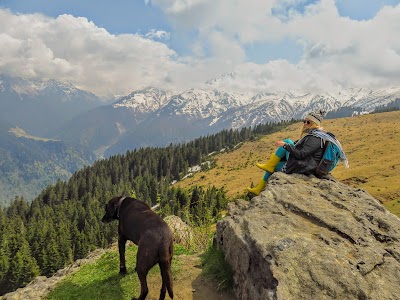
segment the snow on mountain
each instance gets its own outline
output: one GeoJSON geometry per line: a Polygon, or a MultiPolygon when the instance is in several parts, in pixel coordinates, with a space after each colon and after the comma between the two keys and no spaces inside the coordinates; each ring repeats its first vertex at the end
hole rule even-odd
{"type": "Polygon", "coordinates": [[[205,84],[211,88],[216,89],[220,89],[222,85],[225,85],[227,81],[228,82],[235,82],[238,80],[238,76],[236,72],[228,72],[230,73],[225,73],[218,77],[213,79],[208,80],[205,84]]]}
{"type": "MultiPolygon", "coordinates": [[[[44,136],[49,133],[61,138],[65,138],[78,144],[90,145],[92,151],[106,146],[108,156],[141,146],[159,146],[191,139],[202,135],[213,134],[223,129],[249,127],[263,123],[302,118],[310,111],[320,109],[330,112],[345,107],[344,111],[351,114],[353,110],[346,107],[356,108],[358,112],[371,112],[377,107],[393,102],[400,97],[400,88],[381,89],[355,88],[323,93],[310,93],[299,91],[266,91],[262,92],[231,90],[219,84],[219,78],[208,82],[204,88],[194,88],[177,94],[151,87],[135,91],[118,99],[114,103],[90,109],[82,104],[89,103],[93,94],[76,89],[73,85],[52,80],[42,81],[8,77],[0,74],[0,98],[2,105],[0,112],[0,119],[10,122],[38,135],[44,136]],[[78,109],[83,110],[79,117],[71,118],[78,115],[78,109]],[[51,129],[60,124],[59,129],[51,129]]],[[[235,73],[224,74],[224,81],[230,80],[233,86],[237,77],[235,73]]]]}
{"type": "Polygon", "coordinates": [[[90,110],[103,104],[97,96],[92,93],[81,90],[69,83],[61,82],[53,80],[41,80],[27,79],[0,74],[0,119],[9,122],[14,125],[23,128],[34,135],[45,137],[49,135],[58,127],[65,122],[82,113],[90,110]]]}
{"type": "Polygon", "coordinates": [[[94,102],[100,100],[93,93],[78,89],[78,88],[68,82],[62,82],[51,79],[49,80],[29,79],[4,75],[0,74],[0,92],[10,91],[16,93],[20,99],[27,98],[46,97],[50,95],[58,95],[57,99],[61,102],[67,102],[76,101],[76,99],[94,102]]]}
{"type": "MultiPolygon", "coordinates": [[[[140,112],[147,115],[154,113],[159,117],[171,118],[177,116],[191,120],[202,121],[205,127],[226,128],[239,128],[245,126],[253,126],[265,122],[276,122],[293,118],[301,118],[311,110],[321,109],[327,111],[332,111],[344,106],[360,107],[367,111],[372,111],[375,107],[389,103],[400,97],[400,88],[375,90],[363,88],[359,89],[349,89],[333,92],[316,94],[300,92],[266,92],[254,94],[250,92],[231,92],[215,89],[216,80],[208,82],[209,86],[202,89],[198,88],[188,90],[180,94],[174,95],[152,88],[136,91],[121,99],[112,106],[132,109],[135,113],[140,112]]],[[[225,75],[234,79],[234,73],[225,75]]]]}
{"type": "Polygon", "coordinates": [[[400,97],[400,88],[396,88],[392,88],[384,89],[378,89],[374,90],[372,89],[358,88],[360,89],[353,88],[341,91],[336,93],[335,97],[342,100],[342,106],[348,106],[361,107],[368,111],[372,111],[375,107],[385,105],[391,102],[400,97]]]}
{"type": "Polygon", "coordinates": [[[135,91],[128,95],[120,98],[112,105],[115,108],[119,108],[123,107],[127,108],[136,113],[147,113],[155,111],[163,107],[167,103],[172,95],[170,92],[161,90],[152,87],[148,87],[142,90],[135,91]]]}
{"type": "Polygon", "coordinates": [[[229,109],[240,107],[246,104],[248,100],[248,95],[244,93],[231,93],[220,91],[213,89],[192,89],[188,91],[172,97],[168,106],[171,105],[174,109],[168,108],[170,114],[183,115],[189,116],[191,118],[199,118],[204,119],[218,116],[229,109]]]}

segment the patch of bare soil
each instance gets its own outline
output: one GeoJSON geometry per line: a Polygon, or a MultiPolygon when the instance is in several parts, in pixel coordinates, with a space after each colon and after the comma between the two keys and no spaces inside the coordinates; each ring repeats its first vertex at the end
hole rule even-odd
{"type": "MultiPolygon", "coordinates": [[[[174,277],[174,299],[181,300],[234,300],[235,296],[228,291],[220,291],[218,288],[218,283],[208,278],[201,274],[202,270],[200,266],[201,264],[200,257],[197,255],[180,255],[174,258],[179,260],[180,269],[179,274],[174,277]]],[[[159,300],[159,293],[161,286],[161,278],[159,273],[154,275],[148,276],[148,281],[149,293],[146,300],[159,300]]],[[[165,299],[169,299],[168,294],[165,299]]]]}

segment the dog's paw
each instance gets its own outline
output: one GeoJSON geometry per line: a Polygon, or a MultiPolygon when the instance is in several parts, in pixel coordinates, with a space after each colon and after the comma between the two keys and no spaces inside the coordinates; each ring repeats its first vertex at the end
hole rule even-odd
{"type": "Polygon", "coordinates": [[[119,273],[119,274],[123,275],[127,274],[127,270],[126,267],[121,267],[119,273]]]}

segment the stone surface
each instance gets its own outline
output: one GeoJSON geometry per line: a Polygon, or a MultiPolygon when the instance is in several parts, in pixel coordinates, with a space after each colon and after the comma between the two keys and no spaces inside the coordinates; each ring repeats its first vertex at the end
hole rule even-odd
{"type": "Polygon", "coordinates": [[[289,175],[278,172],[271,176],[266,188],[261,194],[250,201],[238,200],[229,206],[227,216],[217,224],[216,243],[224,251],[226,259],[231,265],[234,271],[234,287],[237,298],[242,300],[291,299],[388,299],[400,299],[400,219],[386,210],[379,202],[363,190],[353,188],[335,181],[295,174],[289,175]]]}
{"type": "Polygon", "coordinates": [[[192,228],[180,218],[177,216],[172,215],[165,217],[164,220],[169,226],[172,232],[173,232],[174,242],[182,245],[189,248],[193,240],[194,237],[192,228]]]}

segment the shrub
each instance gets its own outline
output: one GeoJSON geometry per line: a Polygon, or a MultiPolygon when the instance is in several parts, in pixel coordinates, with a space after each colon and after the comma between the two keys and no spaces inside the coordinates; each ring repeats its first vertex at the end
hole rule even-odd
{"type": "Polygon", "coordinates": [[[202,262],[204,275],[208,276],[214,279],[218,282],[218,290],[231,290],[233,286],[233,271],[230,265],[226,262],[225,257],[223,251],[219,249],[214,245],[210,245],[206,252],[202,256],[202,262]]]}

